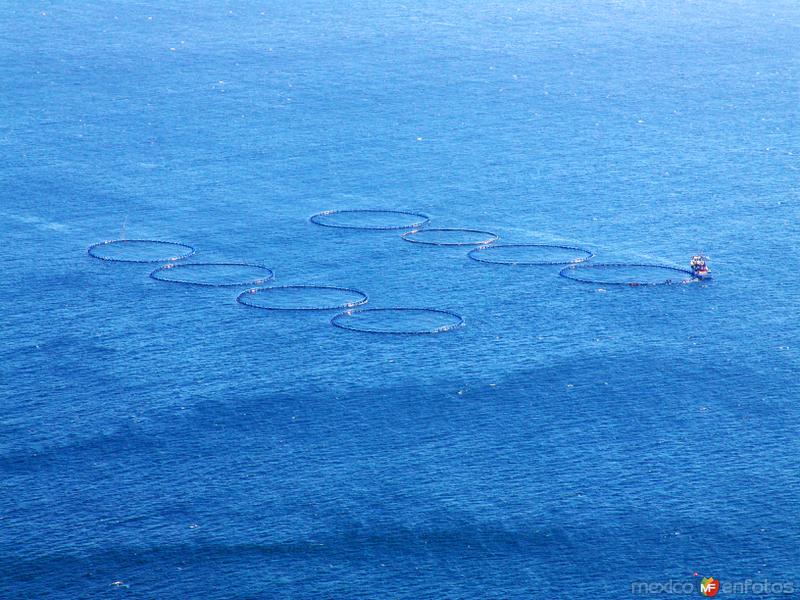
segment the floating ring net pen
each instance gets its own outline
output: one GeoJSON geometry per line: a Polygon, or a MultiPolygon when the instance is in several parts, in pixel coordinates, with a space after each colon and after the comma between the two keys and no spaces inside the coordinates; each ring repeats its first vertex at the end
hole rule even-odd
{"type": "Polygon", "coordinates": [[[406,335],[420,335],[441,333],[462,327],[465,321],[459,314],[447,310],[423,308],[374,308],[349,310],[335,316],[331,320],[331,324],[342,329],[361,332],[406,335]]]}
{"type": "Polygon", "coordinates": [[[566,278],[583,283],[608,286],[651,286],[687,283],[697,279],[690,270],[662,265],[650,264],[604,263],[606,264],[594,264],[572,265],[561,270],[560,275],[566,278]],[[593,278],[591,273],[596,273],[597,277],[593,278]]]}
{"type": "Polygon", "coordinates": [[[196,263],[168,264],[158,268],[149,274],[151,278],[161,281],[208,287],[236,287],[260,285],[274,278],[274,274],[272,270],[262,265],[250,263],[196,263]]]}
{"type": "Polygon", "coordinates": [[[484,246],[490,244],[499,239],[498,235],[494,233],[486,231],[470,229],[452,228],[431,228],[415,230],[405,233],[401,237],[406,241],[414,243],[439,246],[449,246],[453,247],[464,246],[484,246]]]}
{"type": "Polygon", "coordinates": [[[479,262],[504,265],[536,266],[541,265],[564,265],[581,263],[595,256],[591,251],[577,247],[561,245],[535,244],[502,244],[475,248],[468,253],[469,258],[479,262]]]}
{"type": "Polygon", "coordinates": [[[330,286],[300,285],[270,287],[249,289],[237,296],[237,302],[247,306],[266,310],[283,311],[307,311],[341,309],[353,308],[367,303],[368,299],[366,294],[356,289],[330,286]]]}
{"type": "Polygon", "coordinates": [[[110,262],[145,263],[159,263],[172,262],[187,258],[195,254],[197,249],[190,245],[171,241],[140,239],[123,239],[119,240],[109,240],[91,245],[87,250],[88,255],[98,259],[110,262]]]}
{"type": "Polygon", "coordinates": [[[329,210],[318,213],[310,217],[311,222],[321,226],[336,228],[362,230],[396,230],[415,229],[421,227],[429,222],[430,218],[425,214],[411,211],[376,209],[354,209],[350,210],[329,210]]]}

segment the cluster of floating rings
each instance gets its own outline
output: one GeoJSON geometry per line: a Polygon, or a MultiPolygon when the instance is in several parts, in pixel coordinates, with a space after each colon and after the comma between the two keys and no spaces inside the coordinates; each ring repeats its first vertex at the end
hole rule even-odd
{"type": "Polygon", "coordinates": [[[326,227],[345,229],[364,230],[403,230],[420,228],[431,221],[427,214],[409,211],[381,209],[352,209],[350,210],[329,210],[318,213],[310,217],[310,221],[315,224],[326,227]],[[409,223],[373,224],[366,222],[358,223],[359,219],[368,221],[377,217],[387,217],[391,219],[397,219],[398,215],[404,217],[409,223]],[[336,215],[345,215],[344,221],[336,223],[336,215]],[[347,217],[352,217],[348,222],[347,217]]]}
{"type": "Polygon", "coordinates": [[[485,246],[499,239],[499,235],[492,232],[472,229],[450,228],[431,228],[427,229],[417,229],[404,233],[401,237],[407,242],[437,246],[459,247],[468,246],[485,246]],[[451,233],[467,234],[479,236],[479,239],[464,241],[444,241],[435,239],[437,235],[445,237],[451,233]],[[423,239],[431,234],[434,236],[434,240],[430,240],[423,239]]]}
{"type": "Polygon", "coordinates": [[[376,308],[349,310],[334,316],[331,320],[331,324],[339,328],[357,332],[404,335],[416,335],[435,334],[453,330],[464,326],[464,318],[457,313],[448,310],[425,308],[393,307],[395,308],[376,308]],[[406,328],[397,326],[396,321],[413,314],[417,319],[422,318],[432,318],[438,321],[445,321],[438,325],[420,328],[406,328]],[[366,325],[359,325],[359,320],[366,321],[366,325]],[[383,326],[379,325],[383,319],[386,324],[383,326]],[[377,326],[373,323],[377,321],[377,326]]]}
{"type": "MultiPolygon", "coordinates": [[[[465,319],[457,313],[445,309],[400,307],[382,308],[356,308],[368,303],[368,295],[358,289],[323,285],[291,285],[258,287],[274,279],[274,271],[260,264],[241,262],[176,263],[197,253],[193,246],[173,241],[138,239],[105,240],[88,247],[88,255],[103,261],[129,263],[162,263],[149,276],[155,280],[204,287],[248,287],[235,298],[242,305],[269,311],[308,311],[345,310],[331,318],[330,323],[337,328],[358,332],[403,335],[420,335],[441,333],[464,327],[465,319]],[[132,249],[133,253],[129,259],[124,254],[132,249]]],[[[469,258],[478,262],[503,265],[566,265],[558,275],[577,282],[605,286],[655,286],[689,282],[701,279],[691,270],[659,264],[611,263],[586,263],[595,253],[576,246],[532,243],[522,244],[493,244],[500,236],[485,230],[454,228],[422,228],[430,222],[429,216],[418,212],[383,209],[325,210],[310,217],[311,222],[324,227],[367,231],[408,230],[400,236],[405,241],[418,244],[453,247],[476,246],[467,253],[469,258]],[[590,271],[611,271],[625,269],[643,269],[682,275],[679,279],[658,277],[650,281],[629,274],[617,279],[591,279],[590,271]],[[526,252],[533,255],[542,251],[556,254],[545,260],[524,256],[526,252]],[[513,258],[518,251],[524,258],[513,258]],[[567,255],[558,259],[558,253],[567,255]]]]}
{"type": "Polygon", "coordinates": [[[504,265],[527,266],[566,265],[581,263],[591,259],[594,255],[592,251],[577,247],[561,245],[537,244],[504,244],[498,245],[484,246],[473,249],[468,254],[470,259],[480,262],[504,265]],[[586,255],[567,260],[514,260],[498,258],[491,258],[492,254],[503,256],[503,249],[509,248],[527,248],[546,249],[565,250],[586,255]]]}
{"type": "Polygon", "coordinates": [[[698,279],[691,270],[663,265],[653,264],[607,263],[599,263],[597,264],[571,265],[561,270],[559,274],[565,278],[584,283],[607,286],[628,286],[633,287],[667,285],[684,283],[698,279]],[[689,279],[683,278],[679,280],[667,279],[655,281],[644,281],[634,280],[622,281],[591,279],[580,275],[580,271],[618,269],[625,268],[641,268],[678,273],[689,276],[689,279]]]}
{"type": "Polygon", "coordinates": [[[103,261],[146,264],[172,262],[190,257],[196,253],[196,248],[190,245],[171,241],[140,239],[122,239],[118,240],[108,240],[91,245],[87,250],[88,255],[103,261]],[[159,256],[153,257],[140,257],[126,258],[113,255],[113,248],[138,248],[140,253],[155,249],[159,251],[159,256]],[[174,254],[179,249],[180,253],[174,254]]]}
{"type": "Polygon", "coordinates": [[[366,294],[356,289],[331,286],[303,285],[288,285],[260,288],[252,288],[241,293],[236,299],[240,304],[265,310],[282,311],[316,311],[353,308],[367,303],[368,299],[366,294]],[[291,296],[295,291],[301,294],[307,291],[318,292],[323,294],[334,292],[334,294],[353,298],[342,302],[327,304],[282,304],[280,300],[280,295],[291,296]],[[259,302],[259,297],[268,299],[259,302]]]}
{"type": "Polygon", "coordinates": [[[161,281],[206,287],[238,287],[260,285],[269,281],[274,278],[274,272],[266,266],[252,263],[238,263],[229,262],[225,263],[197,263],[167,264],[156,269],[149,274],[151,278],[161,281]],[[222,272],[228,268],[245,268],[260,272],[263,276],[237,281],[216,280],[212,277],[200,278],[196,279],[176,277],[175,273],[182,271],[188,273],[196,269],[221,267],[222,272]]]}

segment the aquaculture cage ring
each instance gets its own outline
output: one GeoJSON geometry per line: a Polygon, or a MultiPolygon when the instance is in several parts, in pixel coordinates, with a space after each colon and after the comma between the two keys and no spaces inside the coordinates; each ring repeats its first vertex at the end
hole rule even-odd
{"type": "Polygon", "coordinates": [[[87,254],[92,257],[103,261],[146,264],[173,262],[193,256],[196,252],[196,248],[187,244],[172,241],[145,239],[118,239],[99,242],[88,247],[87,254]],[[125,252],[134,251],[132,256],[126,257],[125,252]]]}
{"type": "Polygon", "coordinates": [[[392,307],[394,308],[373,308],[349,310],[334,316],[331,320],[331,324],[342,329],[366,333],[404,335],[424,335],[441,333],[457,329],[464,326],[465,322],[464,318],[459,314],[449,310],[426,308],[392,307]]]}
{"type": "Polygon", "coordinates": [[[313,223],[324,227],[368,231],[383,231],[416,229],[425,225],[430,222],[430,217],[426,214],[412,211],[388,209],[344,209],[342,210],[328,210],[312,215],[309,220],[313,223]]]}
{"type": "Polygon", "coordinates": [[[163,265],[150,273],[151,278],[161,281],[206,287],[230,287],[257,286],[274,279],[274,272],[269,268],[260,264],[239,262],[221,262],[219,263],[188,263],[163,265]],[[196,278],[191,279],[193,271],[196,278]]]}
{"type": "Polygon", "coordinates": [[[469,258],[478,262],[493,264],[519,266],[538,266],[571,265],[585,262],[594,257],[594,253],[586,249],[573,246],[549,244],[500,244],[484,246],[473,249],[468,254],[469,258]],[[536,260],[492,258],[492,254],[502,256],[506,249],[512,249],[511,254],[513,255],[514,251],[522,249],[523,254],[526,250],[543,251],[553,250],[559,253],[565,251],[575,254],[584,254],[574,258],[564,259],[536,260]]]}
{"type": "Polygon", "coordinates": [[[606,286],[617,286],[642,287],[688,283],[699,280],[691,270],[671,266],[656,264],[612,263],[592,263],[567,266],[558,273],[563,277],[582,283],[606,286]],[[663,279],[659,277],[653,280],[646,280],[642,278],[627,277],[623,280],[605,279],[590,279],[580,273],[592,270],[603,271],[626,270],[638,270],[662,273],[674,273],[690,276],[677,279],[670,277],[663,279]]]}
{"type": "Polygon", "coordinates": [[[487,246],[499,239],[499,235],[492,232],[474,229],[452,228],[427,228],[425,229],[416,229],[405,233],[401,236],[405,241],[413,243],[437,246],[457,247],[472,246],[487,246]],[[467,239],[463,240],[454,239],[462,234],[468,234],[467,239]],[[432,235],[434,239],[424,239],[432,235]],[[447,239],[449,235],[453,239],[447,239]],[[438,235],[439,239],[435,239],[438,235]]]}
{"type": "Polygon", "coordinates": [[[287,285],[248,289],[237,296],[236,301],[243,305],[264,310],[281,311],[318,311],[354,308],[368,303],[368,296],[363,292],[353,288],[317,285],[287,285]],[[320,303],[320,295],[325,298],[326,303],[320,303]],[[310,295],[310,301],[305,298],[310,295]]]}

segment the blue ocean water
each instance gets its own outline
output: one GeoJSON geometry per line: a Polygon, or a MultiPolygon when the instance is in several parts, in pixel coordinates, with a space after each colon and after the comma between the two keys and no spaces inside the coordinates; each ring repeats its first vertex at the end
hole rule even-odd
{"type": "Polygon", "coordinates": [[[633,582],[698,581],[693,575],[800,583],[800,520],[798,206],[800,6],[788,0],[462,2],[239,2],[126,0],[32,3],[10,0],[0,16],[0,240],[0,474],[0,598],[627,598],[633,582]],[[148,265],[105,263],[86,256],[90,243],[118,237],[177,240],[199,247],[195,260],[257,262],[275,269],[277,284],[337,285],[365,290],[373,307],[428,306],[462,313],[467,326],[441,335],[411,337],[362,334],[330,327],[330,314],[273,313],[236,304],[237,289],[196,288],[150,280],[148,265]],[[320,210],[377,207],[423,211],[435,225],[496,231],[504,243],[554,243],[589,247],[602,262],[654,262],[684,266],[695,251],[709,253],[715,278],[709,285],[598,289],[558,277],[558,268],[487,265],[466,259],[466,250],[405,243],[396,232],[359,232],[314,226],[307,218],[320,210]]]}

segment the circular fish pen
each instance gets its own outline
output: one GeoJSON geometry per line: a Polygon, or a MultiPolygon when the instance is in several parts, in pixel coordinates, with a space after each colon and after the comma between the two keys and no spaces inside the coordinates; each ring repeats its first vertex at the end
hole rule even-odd
{"type": "Polygon", "coordinates": [[[196,252],[196,248],[187,244],[171,241],[143,239],[122,239],[118,240],[108,240],[91,245],[87,250],[87,254],[92,257],[103,261],[146,264],[172,262],[184,259],[193,256],[196,252]]]}
{"type": "Polygon", "coordinates": [[[206,287],[236,287],[260,285],[274,279],[274,272],[266,266],[252,263],[224,262],[226,263],[199,263],[167,264],[156,269],[149,274],[151,278],[161,281],[206,287]]]}
{"type": "Polygon", "coordinates": [[[626,286],[633,287],[666,285],[687,283],[698,280],[692,271],[685,269],[670,266],[653,264],[605,263],[595,264],[572,265],[560,270],[560,276],[582,283],[606,286],[626,286]],[[591,277],[591,272],[599,273],[596,279],[591,277]],[[676,279],[677,275],[684,276],[676,279]]]}
{"type": "Polygon", "coordinates": [[[465,322],[462,316],[454,312],[440,309],[394,307],[396,308],[376,308],[349,310],[334,316],[331,320],[331,324],[342,329],[366,333],[405,335],[422,335],[442,333],[463,327],[465,322]]]}
{"type": "Polygon", "coordinates": [[[519,266],[531,266],[566,265],[582,263],[592,258],[595,254],[588,250],[578,247],[562,245],[540,244],[502,244],[475,248],[468,253],[469,258],[478,262],[493,264],[519,266]]]}
{"type": "Polygon", "coordinates": [[[274,311],[316,311],[353,308],[367,303],[368,299],[367,295],[358,289],[330,286],[302,285],[288,285],[271,287],[249,289],[239,294],[236,300],[241,304],[255,308],[274,311]]]}
{"type": "Polygon", "coordinates": [[[405,241],[413,243],[437,246],[457,247],[470,246],[485,246],[499,239],[499,235],[492,232],[472,229],[452,228],[431,228],[429,229],[417,229],[405,233],[401,236],[405,241]]]}
{"type": "Polygon", "coordinates": [[[400,230],[415,229],[421,227],[431,221],[428,215],[417,212],[400,210],[378,209],[352,209],[350,210],[330,210],[321,212],[311,216],[309,220],[313,223],[325,227],[345,229],[375,231],[400,230]]]}

